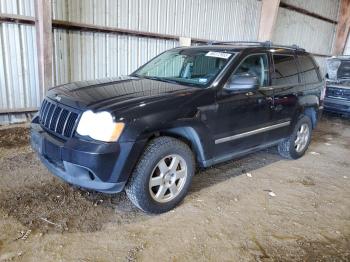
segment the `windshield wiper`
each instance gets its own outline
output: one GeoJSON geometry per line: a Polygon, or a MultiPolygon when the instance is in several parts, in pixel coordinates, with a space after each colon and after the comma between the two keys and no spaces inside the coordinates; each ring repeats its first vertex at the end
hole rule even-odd
{"type": "Polygon", "coordinates": [[[135,74],[131,75],[134,76],[141,78],[153,80],[158,81],[170,83],[175,84],[182,85],[193,86],[197,87],[200,86],[194,83],[191,83],[183,81],[174,80],[172,79],[159,77],[147,76],[135,74]]]}

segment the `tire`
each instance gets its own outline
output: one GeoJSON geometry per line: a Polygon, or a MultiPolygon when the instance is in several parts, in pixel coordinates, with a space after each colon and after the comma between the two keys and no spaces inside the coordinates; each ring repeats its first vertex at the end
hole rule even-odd
{"type": "Polygon", "coordinates": [[[295,126],[292,134],[287,138],[278,144],[278,151],[281,156],[288,159],[297,159],[304,155],[311,141],[312,125],[311,120],[308,116],[302,115],[299,119],[295,126]],[[303,135],[303,146],[298,148],[298,146],[297,139],[302,127],[307,127],[308,131],[308,133],[303,135]]]}
{"type": "Polygon", "coordinates": [[[195,161],[193,153],[189,147],[181,141],[171,137],[164,136],[154,139],[149,143],[134,170],[126,186],[125,190],[128,197],[135,206],[147,213],[161,213],[169,211],[178,205],[186,195],[189,189],[195,169],[195,161]]]}

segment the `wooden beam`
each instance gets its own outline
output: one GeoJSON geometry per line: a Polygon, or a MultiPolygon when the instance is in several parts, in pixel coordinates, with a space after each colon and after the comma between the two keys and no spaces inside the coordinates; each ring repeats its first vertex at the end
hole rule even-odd
{"type": "Polygon", "coordinates": [[[305,15],[319,19],[333,24],[337,24],[337,21],[326,17],[315,13],[299,7],[289,4],[282,2],[280,4],[281,9],[282,8],[283,8],[297,12],[305,15]]]}
{"type": "MultiPolygon", "coordinates": [[[[115,34],[122,34],[134,36],[153,38],[173,40],[178,40],[180,36],[174,35],[164,34],[135,30],[125,29],[114,27],[102,26],[98,25],[81,23],[68,21],[58,20],[52,20],[52,27],[55,28],[71,30],[85,32],[95,32],[115,34]]],[[[210,41],[206,39],[192,38],[191,40],[194,42],[203,43],[210,41]]]]}
{"type": "Polygon", "coordinates": [[[34,113],[38,111],[39,109],[35,107],[30,107],[28,108],[23,108],[7,109],[0,109],[0,115],[14,114],[27,113],[34,113]]]}
{"type": "Polygon", "coordinates": [[[2,13],[0,13],[0,23],[6,22],[10,23],[27,24],[31,25],[35,24],[35,19],[34,17],[18,15],[2,13]]]}
{"type": "Polygon", "coordinates": [[[280,0],[263,0],[262,3],[262,8],[261,12],[259,29],[258,40],[261,41],[267,41],[272,39],[272,35],[277,17],[280,0]]]}
{"type": "Polygon", "coordinates": [[[53,56],[53,52],[52,41],[53,41],[52,34],[52,25],[51,4],[51,0],[36,0],[35,2],[36,20],[35,18],[36,26],[36,34],[37,50],[38,58],[39,76],[39,80],[40,88],[42,91],[42,98],[46,92],[52,85],[53,56]]]}
{"type": "Polygon", "coordinates": [[[333,52],[334,55],[341,55],[343,54],[349,32],[350,26],[350,0],[341,0],[339,16],[334,47],[333,52]]]}

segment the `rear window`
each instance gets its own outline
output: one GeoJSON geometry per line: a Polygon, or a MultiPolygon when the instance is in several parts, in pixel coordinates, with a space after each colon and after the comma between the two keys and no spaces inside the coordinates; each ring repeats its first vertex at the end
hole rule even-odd
{"type": "Polygon", "coordinates": [[[319,80],[318,73],[317,75],[317,70],[313,62],[311,57],[306,55],[301,55],[303,56],[298,56],[300,67],[301,75],[303,82],[309,83],[318,82],[319,80]]]}
{"type": "Polygon", "coordinates": [[[299,83],[299,79],[297,66],[295,61],[294,56],[290,55],[274,54],[273,59],[275,71],[272,78],[272,84],[275,85],[280,85],[297,84],[299,83]]]}

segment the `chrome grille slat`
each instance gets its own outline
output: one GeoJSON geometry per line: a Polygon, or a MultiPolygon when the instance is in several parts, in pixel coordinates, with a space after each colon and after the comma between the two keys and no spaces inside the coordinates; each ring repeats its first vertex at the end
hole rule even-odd
{"type": "Polygon", "coordinates": [[[50,104],[48,110],[44,123],[44,126],[48,128],[49,120],[51,116],[53,108],[54,108],[54,104],[50,104]]]}
{"type": "Polygon", "coordinates": [[[54,130],[54,132],[57,132],[57,128],[59,121],[60,118],[63,111],[62,107],[60,110],[60,111],[59,115],[58,115],[54,130]]]}
{"type": "Polygon", "coordinates": [[[48,99],[45,99],[42,104],[39,114],[39,122],[42,127],[49,132],[54,134],[62,138],[68,138],[73,136],[78,119],[79,113],[72,108],[63,105],[59,103],[53,102],[48,99]]]}
{"type": "Polygon", "coordinates": [[[45,100],[46,104],[44,108],[43,113],[41,120],[41,123],[44,124],[45,119],[47,115],[50,104],[46,101],[45,100]]]}
{"type": "Polygon", "coordinates": [[[68,117],[67,115],[66,120],[63,127],[62,131],[62,135],[66,134],[65,133],[66,126],[70,115],[71,115],[71,112],[69,112],[68,117]]]}
{"type": "Polygon", "coordinates": [[[54,116],[57,106],[58,105],[54,105],[52,109],[52,111],[48,125],[49,130],[51,128],[52,120],[54,116]]]}

